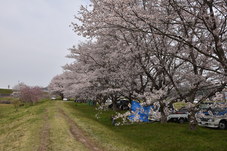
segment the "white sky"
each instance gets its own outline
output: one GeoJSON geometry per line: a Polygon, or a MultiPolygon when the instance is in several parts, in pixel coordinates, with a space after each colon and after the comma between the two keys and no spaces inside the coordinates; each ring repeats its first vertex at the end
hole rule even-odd
{"type": "Polygon", "coordinates": [[[76,15],[79,10],[81,5],[88,5],[90,0],[0,0],[0,88],[7,88],[9,84],[11,88],[19,82],[23,82],[28,85],[35,86],[35,85],[42,86],[47,86],[52,78],[56,75],[62,73],[63,69],[61,67],[67,63],[69,63],[73,60],[64,57],[69,53],[68,48],[78,44],[83,41],[83,38],[78,36],[72,31],[72,27],[68,26],[73,22],[75,22],[74,15],[76,15]]]}

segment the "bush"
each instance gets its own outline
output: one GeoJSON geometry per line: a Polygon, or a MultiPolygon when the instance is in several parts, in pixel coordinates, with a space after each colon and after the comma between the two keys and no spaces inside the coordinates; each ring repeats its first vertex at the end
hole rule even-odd
{"type": "Polygon", "coordinates": [[[43,96],[43,92],[41,88],[37,86],[34,87],[28,86],[24,84],[19,84],[17,87],[16,85],[17,89],[17,97],[20,97],[18,98],[22,101],[20,102],[27,103],[32,104],[32,105],[39,101],[42,97],[43,96]]]}

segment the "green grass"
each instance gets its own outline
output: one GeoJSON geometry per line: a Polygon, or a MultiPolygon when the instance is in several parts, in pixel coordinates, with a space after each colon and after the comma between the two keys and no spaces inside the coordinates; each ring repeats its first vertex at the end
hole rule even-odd
{"type": "Polygon", "coordinates": [[[47,150],[50,151],[86,151],[85,147],[73,137],[69,130],[69,126],[67,122],[59,112],[58,109],[58,102],[50,101],[43,101],[31,106],[27,105],[19,108],[19,110],[17,113],[13,105],[7,104],[0,104],[0,151],[34,151],[38,150],[43,138],[47,138],[48,143],[47,150]],[[46,124],[48,124],[49,130],[49,135],[42,136],[43,129],[46,124]],[[44,119],[47,117],[47,120],[44,119]]]}
{"type": "Polygon", "coordinates": [[[68,102],[58,102],[62,104],[60,104],[68,115],[77,123],[79,127],[83,129],[87,134],[89,136],[107,151],[134,151],[134,145],[130,144],[132,143],[120,135],[114,132],[112,129],[109,116],[113,113],[109,112],[108,111],[108,115],[106,114],[101,114],[101,116],[104,116],[108,118],[101,118],[100,120],[107,124],[109,126],[104,125],[95,118],[96,110],[93,110],[95,109],[84,104],[78,104],[76,107],[74,103],[68,102]],[[76,109],[85,109],[90,113],[85,114],[79,110],[76,109]],[[91,116],[87,116],[87,114],[89,115],[91,116]]]}
{"type": "Polygon", "coordinates": [[[100,119],[96,119],[95,115],[97,112],[93,107],[82,104],[78,104],[68,103],[66,107],[69,109],[71,108],[71,113],[74,118],[79,122],[81,127],[97,140],[108,144],[110,145],[105,146],[110,150],[131,150],[131,149],[143,151],[179,151],[208,151],[222,151],[226,150],[227,146],[227,130],[221,130],[198,127],[197,131],[190,131],[187,124],[169,123],[165,124],[155,123],[143,123],[124,126],[120,126],[116,127],[111,125],[110,116],[114,112],[103,112],[100,119]],[[114,149],[110,147],[112,143],[120,147],[114,149]],[[109,134],[113,135],[110,138],[109,134]]]}
{"type": "Polygon", "coordinates": [[[8,97],[0,97],[0,105],[2,101],[3,102],[10,102],[10,104],[14,102],[14,101],[18,101],[19,99],[20,98],[8,97]]]}
{"type": "Polygon", "coordinates": [[[0,89],[0,94],[11,94],[13,92],[12,89],[0,89]]]}
{"type": "Polygon", "coordinates": [[[16,99],[14,98],[9,96],[13,91],[10,89],[0,89],[0,96],[1,96],[0,99],[0,104],[4,102],[4,103],[8,102],[6,103],[10,103],[16,99]],[[3,97],[2,98],[1,94],[5,96],[3,97]]]}
{"type": "Polygon", "coordinates": [[[39,131],[38,131],[41,127],[43,123],[42,116],[45,116],[42,114],[45,114],[44,110],[47,103],[45,102],[41,102],[34,106],[28,106],[20,107],[19,111],[17,112],[16,112],[14,107],[11,105],[0,104],[0,150],[8,151],[19,150],[27,151],[34,150],[34,148],[36,148],[39,143],[39,131]]]}
{"type": "Polygon", "coordinates": [[[50,136],[50,144],[48,150],[49,151],[87,151],[82,144],[76,141],[75,140],[72,135],[70,135],[69,129],[69,125],[68,124],[61,114],[58,111],[58,102],[54,102],[51,102],[51,106],[49,107],[49,111],[50,136]]]}
{"type": "Polygon", "coordinates": [[[225,151],[227,147],[227,130],[221,130],[198,127],[197,131],[189,131],[188,124],[166,123],[168,124],[152,123],[144,123],[121,126],[112,126],[110,118],[115,112],[111,111],[102,112],[98,120],[95,116],[98,111],[92,106],[88,106],[87,104],[76,104],[72,102],[60,101],[44,101],[32,106],[26,106],[20,107],[17,113],[12,105],[4,104],[0,104],[0,151],[26,151],[37,150],[41,144],[40,135],[45,124],[49,125],[50,132],[48,138],[48,151],[86,151],[85,147],[70,134],[69,125],[64,117],[59,111],[59,108],[64,110],[67,115],[76,122],[79,127],[84,130],[86,136],[89,137],[96,142],[106,151],[209,151],[225,151]],[[47,121],[43,120],[47,116],[47,121]]]}

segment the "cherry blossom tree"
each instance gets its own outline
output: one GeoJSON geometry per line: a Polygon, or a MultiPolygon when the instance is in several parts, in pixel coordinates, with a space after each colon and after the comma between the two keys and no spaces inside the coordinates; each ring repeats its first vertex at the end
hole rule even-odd
{"type": "Polygon", "coordinates": [[[93,39],[91,41],[76,48],[71,49],[71,57],[75,59],[74,63],[65,66],[67,73],[64,81],[67,86],[62,91],[69,95],[95,99],[100,98],[104,100],[110,96],[115,103],[121,95],[130,98],[142,99],[148,103],[159,102],[162,115],[162,121],[165,121],[165,111],[168,104],[173,102],[178,99],[191,103],[190,108],[190,123],[191,129],[194,129],[196,124],[195,115],[196,109],[201,101],[213,95],[224,88],[226,83],[226,3],[222,0],[213,1],[211,0],[193,0],[185,1],[171,0],[167,1],[163,0],[158,1],[154,0],[118,0],[114,1],[104,0],[93,0],[92,8],[81,7],[81,16],[77,17],[83,24],[73,24],[76,32],[93,39]],[[205,89],[209,89],[213,91],[208,91],[200,97],[198,103],[194,105],[194,100],[198,98],[198,93],[205,89]]]}
{"type": "MultiPolygon", "coordinates": [[[[149,86],[158,90],[166,86],[162,84],[157,86],[154,74],[159,73],[160,69],[165,77],[163,81],[170,81],[172,86],[175,90],[178,97],[182,100],[193,103],[200,90],[215,86],[215,89],[202,97],[199,102],[215,94],[215,92],[220,91],[225,87],[226,83],[226,12],[226,2],[223,0],[213,1],[201,0],[179,1],[174,0],[164,1],[165,0],[157,1],[153,0],[149,1],[143,0],[120,0],[116,1],[102,0],[97,1],[93,0],[92,10],[82,6],[81,12],[82,16],[77,18],[83,23],[83,26],[74,23],[75,31],[85,36],[91,37],[110,36],[119,39],[124,43],[128,44],[129,50],[136,50],[137,54],[132,52],[135,56],[139,56],[140,64],[146,75],[152,82],[149,86]],[[172,68],[167,68],[168,64],[162,59],[170,55],[174,61],[168,65],[178,67],[178,69],[172,68]],[[153,60],[154,53],[159,54],[152,66],[146,66],[147,60],[153,60]],[[147,72],[156,66],[160,68],[153,72],[147,72]],[[180,89],[187,87],[186,93],[180,89]],[[140,49],[148,51],[137,51],[140,49]],[[147,52],[151,53],[147,56],[147,52]],[[147,44],[154,43],[151,45],[147,44]]],[[[194,109],[198,104],[191,108],[191,128],[194,129],[195,124],[194,109]]]]}
{"type": "Polygon", "coordinates": [[[62,100],[64,97],[64,75],[65,77],[64,72],[63,74],[57,75],[54,77],[53,78],[48,86],[48,90],[51,94],[55,95],[59,95],[61,98],[62,100]]]}
{"type": "Polygon", "coordinates": [[[71,49],[71,54],[69,57],[76,59],[75,63],[65,66],[66,70],[70,71],[69,76],[73,77],[74,81],[71,85],[73,87],[69,88],[74,91],[74,94],[78,94],[78,92],[88,90],[82,95],[90,94],[87,92],[92,92],[90,97],[98,96],[98,97],[102,96],[105,101],[108,97],[112,99],[114,105],[119,98],[123,96],[130,98],[131,97],[130,93],[132,93],[130,88],[132,88],[132,84],[136,85],[135,84],[140,71],[137,67],[132,65],[132,60],[128,60],[127,55],[120,54],[118,48],[120,44],[116,40],[108,38],[108,40],[103,38],[93,43],[85,44],[81,45],[77,48],[71,49]],[[116,42],[116,45],[113,45],[113,42],[116,42]],[[131,87],[129,86],[131,83],[131,87]]]}
{"type": "Polygon", "coordinates": [[[29,103],[33,105],[39,101],[43,96],[43,93],[42,88],[41,88],[37,86],[33,87],[32,86],[28,86],[25,84],[21,83],[17,85],[14,87],[17,91],[17,94],[20,100],[25,103],[29,103]]]}
{"type": "MultiPolygon", "coordinates": [[[[167,79],[164,71],[162,66],[170,68],[176,68],[178,67],[169,65],[174,62],[172,57],[163,56],[163,54],[168,47],[170,47],[170,42],[164,37],[159,36],[153,33],[148,35],[141,32],[132,32],[130,29],[126,28],[126,30],[120,26],[118,28],[118,21],[110,23],[111,21],[107,19],[106,21],[107,16],[103,17],[103,21],[99,21],[99,15],[103,15],[101,3],[97,4],[97,6],[95,1],[94,7],[98,7],[97,9],[93,8],[95,12],[91,15],[89,13],[84,7],[83,12],[83,18],[79,19],[84,23],[85,23],[83,27],[75,25],[75,29],[79,32],[83,33],[85,35],[94,36],[99,37],[97,36],[106,37],[111,37],[117,40],[120,47],[116,48],[122,51],[117,53],[126,56],[132,60],[131,65],[137,65],[140,69],[140,82],[143,83],[143,80],[146,79],[145,85],[142,84],[141,89],[136,89],[132,89],[130,94],[134,94],[132,93],[135,92],[141,96],[141,94],[145,93],[145,89],[151,93],[155,90],[168,89],[167,93],[170,93],[172,88],[173,87],[169,86],[170,82],[167,79]],[[95,14],[95,19],[91,16],[95,14]],[[91,20],[93,25],[95,24],[95,26],[91,26],[91,20]],[[163,47],[159,48],[158,45],[163,46],[163,47]],[[158,41],[158,39],[162,39],[162,41],[158,41]],[[168,42],[165,45],[164,41],[168,42]],[[90,32],[93,31],[94,33],[90,32]]],[[[166,121],[166,116],[164,112],[166,105],[162,101],[166,100],[168,95],[166,95],[159,99],[152,102],[159,101],[161,105],[161,110],[163,114],[163,121],[167,122],[166,121]]],[[[108,11],[113,8],[114,9],[111,5],[108,5],[110,9],[106,10],[108,11]]],[[[124,21],[120,23],[125,24],[124,21]]],[[[124,70],[126,74],[127,70],[124,70]]]]}

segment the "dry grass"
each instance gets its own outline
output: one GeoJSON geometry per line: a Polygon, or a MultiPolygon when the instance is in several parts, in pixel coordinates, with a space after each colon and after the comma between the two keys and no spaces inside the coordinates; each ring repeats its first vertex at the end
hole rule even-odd
{"type": "Polygon", "coordinates": [[[87,151],[86,147],[77,140],[74,137],[70,131],[70,126],[67,120],[59,111],[58,107],[56,102],[47,101],[45,102],[39,103],[33,106],[27,106],[21,107],[17,113],[12,105],[4,104],[0,104],[0,121],[0,151],[38,151],[36,150],[45,151],[87,151]]]}
{"type": "Polygon", "coordinates": [[[0,117],[0,150],[5,151],[19,151],[17,150],[29,151],[34,150],[38,146],[39,140],[39,134],[37,130],[39,130],[42,124],[42,121],[40,117],[41,117],[43,113],[42,111],[44,104],[40,104],[40,105],[27,108],[26,107],[22,108],[17,112],[15,110],[13,106],[11,105],[1,105],[0,108],[1,111],[3,116],[0,117]]]}

